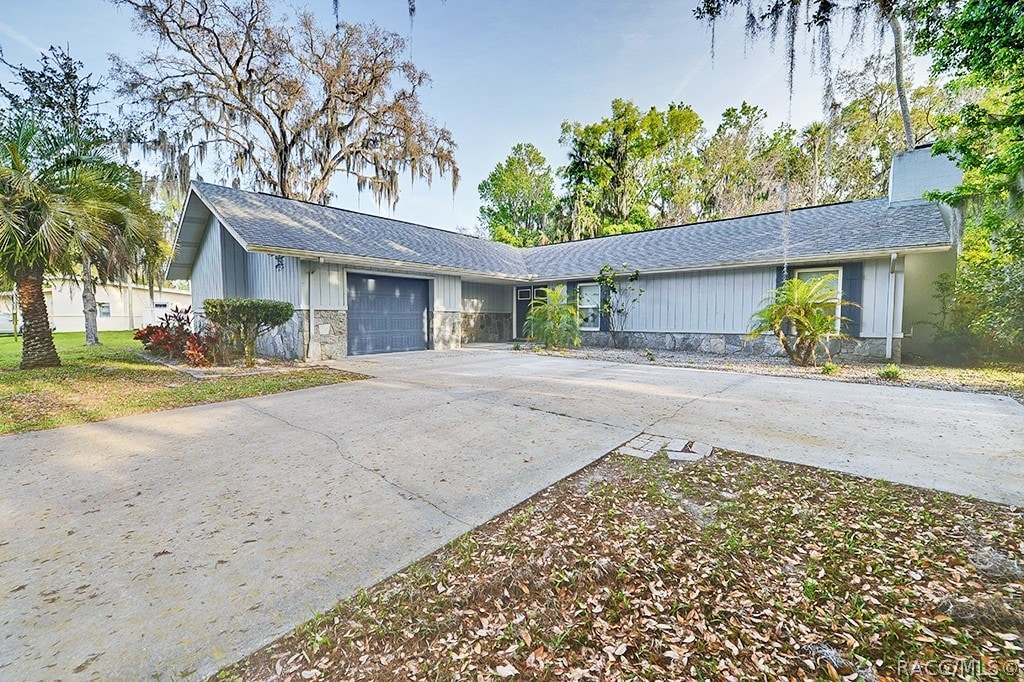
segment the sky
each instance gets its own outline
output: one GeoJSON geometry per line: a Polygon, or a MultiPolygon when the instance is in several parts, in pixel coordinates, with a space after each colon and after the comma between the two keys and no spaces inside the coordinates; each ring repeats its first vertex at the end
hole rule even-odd
{"type": "MultiPolygon", "coordinates": [[[[821,79],[810,66],[810,38],[800,37],[791,115],[783,45],[773,52],[769,40],[747,44],[740,16],[717,24],[714,57],[710,30],[692,16],[695,0],[418,0],[415,19],[410,21],[406,0],[340,0],[340,18],[351,23],[373,23],[406,37],[411,61],[432,75],[432,86],[420,92],[424,111],[454,134],[461,180],[454,196],[449,178],[435,179],[433,185],[404,183],[396,210],[377,206],[369,193],[359,194],[343,175],[333,181],[334,205],[447,229],[471,231],[478,222],[478,185],[518,142],[533,142],[555,168],[565,163],[565,150],[557,143],[563,120],[591,123],[609,115],[612,98],[630,99],[643,109],[681,102],[692,106],[712,130],[726,108],[746,101],[766,109],[771,127],[789,119],[796,128],[821,118],[821,79]]],[[[0,46],[7,61],[34,65],[40,52],[52,44],[63,45],[95,75],[107,75],[110,52],[130,58],[152,47],[148,38],[134,31],[129,13],[104,0],[37,0],[14,3],[8,3],[0,17],[0,46]]],[[[331,0],[311,0],[306,3],[281,3],[281,7],[306,7],[329,24],[333,23],[331,0]]],[[[863,57],[854,51],[845,58],[847,68],[858,68],[863,57]]]]}

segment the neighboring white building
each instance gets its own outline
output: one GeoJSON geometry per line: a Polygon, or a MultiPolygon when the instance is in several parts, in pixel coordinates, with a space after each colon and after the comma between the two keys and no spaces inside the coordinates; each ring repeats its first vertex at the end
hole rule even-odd
{"type": "MultiPolygon", "coordinates": [[[[172,307],[185,308],[192,305],[191,292],[177,289],[166,288],[154,290],[154,299],[151,304],[148,287],[144,285],[110,284],[96,284],[96,295],[98,310],[98,327],[100,331],[117,331],[135,329],[154,323],[172,307]]],[[[50,278],[44,292],[51,326],[58,332],[84,332],[84,316],[81,283],[70,279],[50,278]]],[[[11,292],[0,292],[0,313],[11,313],[14,307],[14,300],[11,292]]]]}

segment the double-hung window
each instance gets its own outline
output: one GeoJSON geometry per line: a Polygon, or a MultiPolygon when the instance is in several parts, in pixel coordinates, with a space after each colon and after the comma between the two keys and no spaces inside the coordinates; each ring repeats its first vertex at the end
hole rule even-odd
{"type": "Polygon", "coordinates": [[[595,331],[600,329],[600,306],[601,292],[599,284],[581,284],[577,285],[578,307],[580,318],[580,326],[581,330],[595,331]]]}
{"type": "Polygon", "coordinates": [[[842,275],[842,267],[823,267],[821,268],[809,268],[796,270],[795,275],[799,280],[808,281],[831,275],[835,277],[825,285],[833,292],[834,310],[836,331],[841,331],[841,316],[842,312],[841,307],[842,293],[841,289],[842,275]]]}

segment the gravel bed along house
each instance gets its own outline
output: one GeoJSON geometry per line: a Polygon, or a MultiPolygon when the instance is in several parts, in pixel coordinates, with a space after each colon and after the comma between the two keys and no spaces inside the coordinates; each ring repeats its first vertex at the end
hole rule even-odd
{"type": "Polygon", "coordinates": [[[1024,405],[1024,365],[976,368],[964,368],[906,364],[901,364],[899,380],[888,380],[878,377],[878,370],[886,365],[875,362],[838,363],[838,371],[831,375],[823,374],[821,366],[803,367],[793,366],[786,357],[755,356],[743,354],[721,355],[695,352],[584,347],[572,349],[547,350],[532,344],[522,344],[521,349],[565,357],[612,362],[688,368],[777,376],[797,377],[826,381],[895,385],[952,391],[997,393],[1011,397],[1024,405]]]}

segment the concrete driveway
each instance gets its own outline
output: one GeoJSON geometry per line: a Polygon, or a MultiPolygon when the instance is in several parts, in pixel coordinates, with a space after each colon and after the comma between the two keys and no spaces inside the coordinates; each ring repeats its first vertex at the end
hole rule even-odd
{"type": "Polygon", "coordinates": [[[0,679],[138,679],[204,676],[252,651],[361,587],[368,586],[594,460],[643,431],[670,438],[695,438],[722,447],[1017,504],[1024,503],[1024,406],[1001,397],[561,359],[500,351],[468,350],[379,356],[340,364],[378,377],[373,380],[0,438],[0,679]]]}

